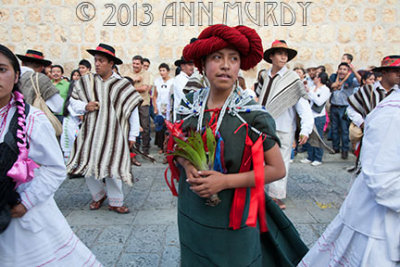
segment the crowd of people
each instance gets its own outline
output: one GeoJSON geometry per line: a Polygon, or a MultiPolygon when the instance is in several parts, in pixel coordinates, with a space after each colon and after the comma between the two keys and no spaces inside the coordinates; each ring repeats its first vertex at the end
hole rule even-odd
{"type": "Polygon", "coordinates": [[[337,71],[329,75],[324,66],[307,66],[297,65],[290,69],[288,64],[298,53],[283,40],[276,40],[264,51],[258,33],[245,26],[214,25],[209,27],[185,46],[182,57],[175,61],[176,73],[172,76],[169,63],[160,63],[157,73],[149,73],[150,60],[140,55],[133,56],[131,71],[121,74],[117,66],[123,63],[112,46],[102,43],[86,52],[93,56],[95,71],[88,59],[82,59],[68,77],[61,64],[53,64],[39,51],[28,49],[24,55],[14,55],[6,46],[0,46],[1,185],[0,214],[0,258],[6,259],[5,266],[52,264],[56,266],[100,265],[94,256],[74,234],[54,202],[53,195],[67,174],[71,177],[84,177],[92,197],[89,209],[98,210],[108,198],[108,210],[121,214],[131,212],[124,204],[123,183],[131,186],[134,181],[131,165],[141,166],[136,154],[150,157],[151,129],[155,129],[154,144],[171,170],[171,188],[178,196],[178,218],[182,266],[270,266],[322,266],[346,264],[350,266],[397,266],[400,262],[400,194],[399,148],[396,139],[399,115],[400,56],[386,56],[379,66],[358,70],[352,65],[353,55],[345,54],[338,61],[337,71]],[[289,166],[295,153],[307,152],[307,157],[299,162],[317,167],[322,164],[324,149],[347,160],[350,151],[357,156],[355,166],[348,170],[360,173],[338,215],[309,253],[284,212],[289,166]],[[219,169],[197,170],[188,159],[171,155],[174,145],[174,134],[194,130],[201,132],[210,126],[219,143],[219,169]],[[270,69],[260,71],[252,86],[248,88],[242,72],[255,67],[263,59],[272,65],[270,69]],[[204,204],[206,199],[217,193],[222,203],[212,208],[204,204]],[[174,190],[174,180],[179,181],[179,190],[174,190]],[[370,214],[374,223],[366,225],[370,214]],[[64,253],[74,246],[74,253],[64,253]],[[221,250],[221,243],[230,247],[221,250]]]}

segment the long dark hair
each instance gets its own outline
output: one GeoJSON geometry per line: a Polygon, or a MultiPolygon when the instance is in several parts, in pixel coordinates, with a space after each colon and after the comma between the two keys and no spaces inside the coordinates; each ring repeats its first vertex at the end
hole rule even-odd
{"type": "Polygon", "coordinates": [[[72,71],[70,77],[70,81],[72,82],[73,81],[73,77],[75,73],[78,73],[81,78],[81,75],[78,69],[76,69],[72,71]]]}
{"type": "Polygon", "coordinates": [[[331,83],[329,79],[328,74],[325,72],[320,72],[317,77],[320,78],[322,84],[327,86],[329,89],[331,85],[331,83]]]}
{"type": "Polygon", "coordinates": [[[361,86],[365,85],[364,81],[368,79],[369,77],[373,75],[374,76],[376,75],[372,72],[368,71],[366,72],[362,75],[361,82],[360,86],[361,86]]]}
{"type": "Polygon", "coordinates": [[[70,100],[74,86],[74,85],[76,81],[74,79],[73,81],[73,76],[75,73],[79,73],[80,77],[81,76],[79,71],[80,70],[76,69],[71,72],[71,74],[70,83],[68,91],[66,100],[64,106],[63,114],[65,117],[69,115],[68,107],[70,103],[70,100]]]}
{"type": "MultiPolygon", "coordinates": [[[[1,144],[0,157],[2,160],[0,167],[0,234],[6,229],[11,221],[11,214],[10,209],[19,203],[20,197],[15,188],[16,184],[13,179],[7,176],[7,172],[12,168],[17,159],[20,152],[20,146],[25,144],[28,149],[28,145],[26,142],[26,132],[25,128],[26,124],[26,118],[24,113],[25,109],[25,105],[22,94],[19,91],[18,83],[14,85],[13,90],[15,97],[17,109],[15,113],[17,117],[13,117],[8,129],[14,136],[16,143],[6,141],[1,144]],[[17,124],[13,123],[15,118],[17,122],[17,124]]],[[[15,71],[16,75],[20,76],[20,68],[18,60],[11,50],[0,44],[0,53],[4,55],[9,61],[15,71]]]]}
{"type": "MultiPolygon", "coordinates": [[[[1,44],[0,45],[0,53],[4,55],[10,62],[15,72],[19,77],[21,72],[19,63],[17,58],[11,50],[5,46],[1,44]]],[[[19,91],[19,87],[18,83],[16,84],[14,84],[13,91],[19,91]]]]}

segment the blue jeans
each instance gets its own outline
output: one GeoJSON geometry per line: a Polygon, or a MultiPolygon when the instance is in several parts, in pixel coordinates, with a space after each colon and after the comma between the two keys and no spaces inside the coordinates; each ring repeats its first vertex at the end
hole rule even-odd
{"type": "MultiPolygon", "coordinates": [[[[314,147],[310,145],[307,143],[308,144],[307,149],[308,156],[307,158],[311,161],[317,161],[322,162],[323,152],[323,148],[318,147],[314,147]]],[[[319,116],[321,117],[316,117],[314,120],[315,125],[319,135],[322,137],[324,125],[325,125],[326,120],[325,116],[319,116]]]]}
{"type": "Polygon", "coordinates": [[[332,105],[331,108],[331,119],[332,137],[332,141],[333,149],[338,151],[341,150],[342,152],[347,151],[349,151],[349,120],[345,117],[348,115],[345,115],[346,110],[347,106],[336,106],[332,105]],[[340,144],[340,140],[341,142],[341,147],[340,144]]]}

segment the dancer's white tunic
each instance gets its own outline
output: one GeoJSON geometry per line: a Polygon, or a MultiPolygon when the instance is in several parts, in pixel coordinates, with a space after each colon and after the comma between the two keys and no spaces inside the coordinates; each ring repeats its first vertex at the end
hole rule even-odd
{"type": "Polygon", "coordinates": [[[359,266],[370,267],[374,266],[385,267],[400,266],[400,143],[399,139],[400,127],[400,91],[398,90],[384,99],[365,119],[365,129],[361,154],[362,171],[355,181],[337,216],[298,266],[359,266]]]}
{"type": "MultiPolygon", "coordinates": [[[[21,185],[17,189],[21,196],[22,203],[29,210],[22,218],[14,218],[7,229],[0,236],[0,266],[4,267],[35,266],[101,266],[92,253],[78,238],[73,232],[57,206],[53,197],[55,192],[66,177],[66,171],[61,151],[55,136],[54,130],[43,112],[32,106],[26,120],[28,137],[30,146],[29,157],[41,166],[35,170],[35,176],[32,181],[21,185]]],[[[15,105],[10,109],[7,119],[6,130],[15,111],[15,105]]],[[[3,142],[4,136],[7,131],[3,131],[0,137],[0,142],[3,142]]]]}

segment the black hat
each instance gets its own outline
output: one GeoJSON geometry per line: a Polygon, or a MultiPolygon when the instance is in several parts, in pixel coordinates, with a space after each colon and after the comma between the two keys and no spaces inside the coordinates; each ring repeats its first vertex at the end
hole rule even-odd
{"type": "Polygon", "coordinates": [[[21,55],[17,54],[17,57],[23,62],[33,62],[38,63],[46,67],[52,64],[52,62],[48,60],[44,59],[44,56],[42,52],[30,49],[28,49],[25,55],[21,55]]]}
{"type": "Polygon", "coordinates": [[[87,52],[94,56],[94,55],[99,54],[105,55],[106,56],[112,59],[116,65],[119,65],[123,63],[121,59],[117,58],[115,55],[115,50],[113,47],[106,44],[101,43],[95,48],[97,49],[88,49],[87,52]]]}
{"type": "Polygon", "coordinates": [[[182,55],[181,58],[175,61],[174,65],[178,67],[182,64],[189,64],[194,62],[192,61],[186,61],[182,55]]]}

